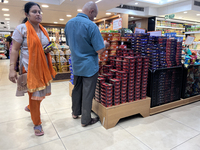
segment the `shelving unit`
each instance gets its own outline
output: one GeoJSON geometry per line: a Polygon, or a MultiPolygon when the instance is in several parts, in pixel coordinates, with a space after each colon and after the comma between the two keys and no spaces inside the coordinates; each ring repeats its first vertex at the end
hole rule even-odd
{"type": "Polygon", "coordinates": [[[195,31],[191,32],[185,32],[185,34],[199,34],[200,32],[200,31],[195,31]]]}
{"type": "Polygon", "coordinates": [[[185,30],[185,28],[181,28],[173,27],[161,26],[156,26],[156,28],[161,28],[172,29],[185,30]]]}

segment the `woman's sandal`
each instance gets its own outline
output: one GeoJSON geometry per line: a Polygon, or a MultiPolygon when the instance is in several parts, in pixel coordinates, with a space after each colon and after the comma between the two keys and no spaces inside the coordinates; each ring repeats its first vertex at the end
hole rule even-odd
{"type": "Polygon", "coordinates": [[[34,126],[35,135],[37,136],[41,136],[44,135],[44,131],[42,130],[42,126],[40,125],[36,126],[34,126]]]}
{"type": "Polygon", "coordinates": [[[30,110],[26,105],[25,110],[25,111],[30,112],[30,110]]]}

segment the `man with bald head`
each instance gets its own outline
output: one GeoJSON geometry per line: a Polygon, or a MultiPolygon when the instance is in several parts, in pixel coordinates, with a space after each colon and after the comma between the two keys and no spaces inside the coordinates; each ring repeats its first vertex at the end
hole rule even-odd
{"type": "Polygon", "coordinates": [[[98,54],[101,54],[105,49],[105,47],[109,45],[106,41],[105,43],[96,24],[92,22],[97,15],[98,14],[98,10],[97,6],[94,2],[90,1],[85,4],[82,9],[82,13],[80,13],[74,18],[68,21],[65,28],[66,43],[69,45],[71,52],[71,57],[72,65],[74,76],[74,88],[72,92],[72,118],[77,119],[81,114],[81,123],[83,127],[94,124],[94,123],[98,122],[99,118],[91,118],[91,114],[92,102],[94,96],[96,85],[98,74],[99,67],[98,62],[98,54]]]}

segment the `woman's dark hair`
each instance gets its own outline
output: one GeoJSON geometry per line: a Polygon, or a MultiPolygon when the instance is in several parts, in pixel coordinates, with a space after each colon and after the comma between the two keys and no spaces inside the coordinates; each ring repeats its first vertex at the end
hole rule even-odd
{"type": "MultiPolygon", "coordinates": [[[[29,12],[32,6],[36,5],[41,9],[39,4],[33,2],[29,2],[25,4],[24,7],[24,12],[28,14],[29,14],[29,12]]],[[[28,20],[27,16],[22,22],[22,23],[26,23],[28,20]]]]}

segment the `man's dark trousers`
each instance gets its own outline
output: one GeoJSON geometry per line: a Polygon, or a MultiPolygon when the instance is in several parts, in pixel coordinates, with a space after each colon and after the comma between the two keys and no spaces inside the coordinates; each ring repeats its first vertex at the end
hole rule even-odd
{"type": "Polygon", "coordinates": [[[81,124],[88,124],[91,120],[91,116],[92,102],[94,97],[97,80],[98,76],[98,71],[96,74],[90,77],[88,77],[78,76],[74,75],[74,88],[72,92],[72,109],[73,115],[78,116],[78,115],[82,115],[81,118],[81,124]]]}

